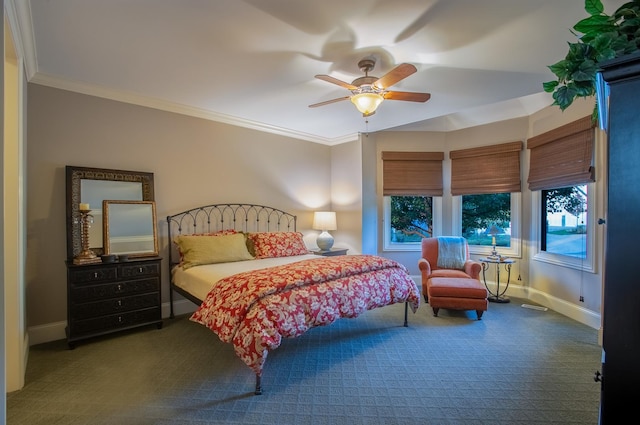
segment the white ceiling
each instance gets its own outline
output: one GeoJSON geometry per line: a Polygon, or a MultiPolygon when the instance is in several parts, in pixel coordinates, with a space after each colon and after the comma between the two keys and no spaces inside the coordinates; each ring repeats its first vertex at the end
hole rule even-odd
{"type": "MultiPolygon", "coordinates": [[[[586,14],[582,0],[54,0],[13,0],[29,81],[36,83],[273,132],[301,139],[331,145],[354,139],[360,133],[389,129],[445,131],[530,114],[552,103],[549,95],[542,92],[542,82],[554,79],[547,66],[565,57],[568,41],[575,41],[569,29],[586,14]],[[313,78],[317,74],[327,74],[347,82],[363,75],[356,65],[360,59],[373,55],[378,60],[372,75],[380,77],[402,62],[414,64],[419,71],[390,88],[394,90],[428,92],[433,96],[425,103],[386,100],[374,115],[365,120],[348,100],[312,109],[308,105],[351,94],[347,89],[313,78]]],[[[606,12],[611,13],[622,1],[604,1],[606,12]]]]}

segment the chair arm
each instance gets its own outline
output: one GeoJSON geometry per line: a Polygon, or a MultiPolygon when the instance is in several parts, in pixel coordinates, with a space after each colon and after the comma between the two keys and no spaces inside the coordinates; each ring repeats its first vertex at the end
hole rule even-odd
{"type": "Polygon", "coordinates": [[[418,267],[421,272],[423,280],[424,281],[430,274],[431,276],[431,267],[429,261],[424,258],[420,258],[418,261],[418,267]]]}
{"type": "Polygon", "coordinates": [[[465,262],[464,269],[465,273],[466,273],[474,279],[478,279],[478,281],[480,277],[480,273],[482,270],[482,266],[480,262],[473,260],[468,260],[465,262]]]}

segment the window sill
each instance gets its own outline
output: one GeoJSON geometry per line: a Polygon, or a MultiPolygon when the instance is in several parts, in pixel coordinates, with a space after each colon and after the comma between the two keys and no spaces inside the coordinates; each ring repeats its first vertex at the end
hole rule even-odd
{"type": "Polygon", "coordinates": [[[533,260],[554,265],[578,270],[595,273],[595,268],[592,261],[589,258],[585,259],[556,254],[553,254],[545,252],[539,252],[538,254],[534,255],[533,260]]]}

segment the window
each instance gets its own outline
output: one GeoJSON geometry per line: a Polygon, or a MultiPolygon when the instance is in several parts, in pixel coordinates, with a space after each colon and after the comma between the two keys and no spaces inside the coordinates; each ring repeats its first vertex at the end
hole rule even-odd
{"type": "Polygon", "coordinates": [[[533,196],[533,205],[539,205],[534,210],[534,223],[538,223],[539,247],[534,259],[554,264],[594,272],[595,266],[593,251],[595,247],[594,192],[595,183],[594,153],[596,133],[590,115],[571,123],[529,139],[526,146],[531,152],[528,183],[533,196]]]}
{"type": "Polygon", "coordinates": [[[453,230],[459,229],[461,235],[467,239],[471,253],[478,255],[490,255],[493,235],[489,233],[490,226],[495,225],[500,232],[495,235],[497,251],[502,255],[510,257],[521,257],[520,240],[520,207],[521,193],[515,192],[511,193],[479,194],[473,195],[453,196],[452,205],[454,213],[453,230]]]}
{"type": "Polygon", "coordinates": [[[434,229],[434,224],[442,221],[434,218],[434,211],[441,211],[442,181],[442,162],[444,158],[444,152],[398,152],[384,151],[381,156],[383,163],[383,207],[384,215],[383,238],[383,250],[406,250],[419,251],[421,247],[421,239],[438,233],[439,229],[434,229]]]}
{"type": "Polygon", "coordinates": [[[542,190],[541,195],[541,250],[553,254],[563,255],[583,259],[587,258],[587,185],[581,185],[557,189],[542,190]]]}
{"type": "Polygon", "coordinates": [[[534,219],[537,224],[540,241],[537,254],[533,255],[535,260],[594,273],[596,265],[594,260],[596,221],[594,187],[594,183],[557,189],[542,190],[533,193],[533,203],[538,206],[534,211],[534,219]],[[576,216],[580,207],[577,201],[561,200],[561,194],[576,198],[583,197],[584,212],[576,216]],[[568,203],[568,209],[564,208],[566,212],[548,212],[548,204],[561,205],[562,202],[568,203]],[[577,205],[576,209],[570,206],[577,205]],[[567,211],[573,210],[573,213],[567,211]]]}
{"type": "Polygon", "coordinates": [[[500,193],[496,194],[462,195],[462,234],[467,240],[469,245],[486,246],[492,246],[492,238],[495,237],[497,247],[511,247],[510,237],[511,229],[511,197],[510,193],[500,193]],[[494,233],[491,229],[495,229],[494,233]]]}
{"type": "Polygon", "coordinates": [[[451,185],[453,218],[452,229],[467,239],[471,253],[478,255],[489,255],[492,250],[492,240],[495,236],[497,249],[500,255],[515,257],[521,256],[519,235],[520,197],[521,184],[520,171],[520,156],[523,146],[522,142],[518,141],[494,145],[451,151],[452,175],[451,185]]]}
{"type": "MultiPolygon", "coordinates": [[[[432,237],[434,233],[434,227],[439,227],[435,224],[441,222],[436,217],[434,221],[434,216],[438,216],[441,209],[441,198],[429,196],[384,196],[384,241],[383,246],[385,250],[421,250],[420,244],[423,237],[432,237]]],[[[440,231],[435,228],[436,235],[440,231]]]]}

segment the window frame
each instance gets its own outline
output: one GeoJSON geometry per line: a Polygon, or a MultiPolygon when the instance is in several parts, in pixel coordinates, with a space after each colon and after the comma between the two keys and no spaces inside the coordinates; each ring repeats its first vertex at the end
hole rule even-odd
{"type": "Polygon", "coordinates": [[[592,273],[596,273],[595,259],[596,219],[596,182],[587,183],[587,198],[586,243],[586,258],[580,258],[554,253],[550,253],[541,249],[542,233],[542,203],[543,199],[541,190],[532,192],[532,229],[537,236],[536,241],[535,253],[532,258],[535,261],[556,265],[592,273]]]}
{"type": "MultiPolygon", "coordinates": [[[[391,242],[391,221],[390,217],[391,213],[391,207],[390,196],[429,196],[427,195],[389,195],[383,197],[383,229],[382,236],[383,238],[382,251],[421,251],[421,242],[417,242],[395,243],[391,242]]],[[[432,196],[433,202],[432,207],[433,211],[432,222],[432,226],[433,232],[432,237],[442,234],[442,196],[432,196]]]]}
{"type": "MultiPolygon", "coordinates": [[[[521,192],[511,192],[511,229],[510,248],[499,247],[499,253],[505,256],[515,258],[522,258],[522,230],[521,226],[522,220],[521,208],[522,196],[521,192]]],[[[455,234],[462,235],[462,195],[452,196],[452,228],[455,234]]],[[[469,250],[470,254],[484,256],[490,255],[492,250],[492,246],[474,245],[469,245],[469,250]]]]}

